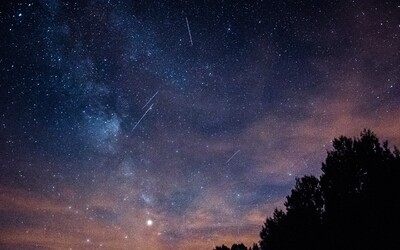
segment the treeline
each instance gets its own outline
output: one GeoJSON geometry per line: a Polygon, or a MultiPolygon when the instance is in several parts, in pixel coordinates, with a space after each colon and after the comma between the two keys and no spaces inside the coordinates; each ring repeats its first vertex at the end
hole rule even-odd
{"type": "Polygon", "coordinates": [[[358,138],[341,137],[333,140],[333,150],[329,151],[326,159],[322,166],[322,174],[319,178],[312,176],[305,176],[296,180],[295,186],[285,201],[285,211],[276,209],[271,217],[267,218],[261,230],[259,243],[248,248],[242,244],[235,244],[230,248],[223,245],[215,248],[215,250],[252,250],[256,249],[269,250],[306,249],[310,250],[323,249],[333,250],[340,249],[400,249],[400,237],[398,233],[400,225],[400,152],[396,147],[392,151],[388,146],[388,142],[381,144],[375,134],[369,130],[364,130],[358,138]]]}

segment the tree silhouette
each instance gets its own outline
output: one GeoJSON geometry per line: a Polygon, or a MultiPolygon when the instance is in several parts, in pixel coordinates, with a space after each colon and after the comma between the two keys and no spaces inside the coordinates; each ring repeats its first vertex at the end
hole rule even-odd
{"type": "Polygon", "coordinates": [[[304,249],[319,249],[319,242],[322,224],[321,222],[323,203],[318,179],[312,176],[306,176],[300,179],[296,179],[296,184],[290,195],[285,203],[286,213],[280,210],[275,210],[273,217],[268,219],[264,225],[260,234],[261,239],[260,243],[261,249],[291,249],[295,248],[304,249]]]}
{"type": "Polygon", "coordinates": [[[240,244],[233,244],[231,248],[231,250],[248,250],[246,246],[242,243],[240,244]]]}
{"type": "Polygon", "coordinates": [[[220,246],[218,246],[213,250],[229,250],[231,249],[224,245],[220,246]]]}
{"type": "Polygon", "coordinates": [[[319,242],[322,224],[321,222],[323,203],[318,179],[313,176],[306,176],[300,179],[296,179],[296,183],[295,188],[291,191],[291,195],[287,197],[287,201],[284,203],[287,211],[286,227],[287,231],[287,237],[286,241],[289,248],[293,249],[294,247],[302,249],[320,249],[319,242]]]}
{"type": "MultiPolygon", "coordinates": [[[[226,247],[228,246],[222,245],[223,246],[218,246],[213,250],[248,250],[248,248],[242,243],[238,244],[233,244],[231,248],[226,247]]],[[[255,250],[259,250],[258,248],[255,250]]],[[[255,243],[254,245],[256,245],[255,243]]]]}
{"type": "Polygon", "coordinates": [[[399,152],[396,148],[393,152],[388,148],[388,143],[384,142],[382,147],[375,134],[368,130],[364,130],[360,137],[352,139],[343,136],[333,141],[334,150],[329,152],[326,160],[322,167],[323,174],[320,179],[321,187],[325,205],[323,219],[325,227],[325,237],[330,249],[368,249],[373,246],[382,249],[392,249],[394,245],[399,243],[394,234],[395,228],[399,226],[399,217],[398,213],[400,201],[398,192],[399,188],[395,183],[399,180],[400,160],[399,152]]]}
{"type": "Polygon", "coordinates": [[[400,224],[398,211],[400,203],[396,182],[400,177],[400,155],[398,150],[391,151],[385,141],[382,147],[377,137],[369,130],[364,130],[359,138],[352,139],[343,136],[333,141],[334,150],[329,152],[325,162],[322,166],[323,173],[319,180],[311,175],[296,180],[296,184],[285,204],[286,212],[276,210],[272,218],[268,218],[260,234],[260,245],[262,250],[286,249],[392,249],[400,246],[398,238],[395,233],[400,224]]]}
{"type": "MultiPolygon", "coordinates": [[[[272,217],[267,218],[260,233],[259,247],[254,243],[252,250],[321,249],[400,249],[400,238],[396,233],[400,225],[400,190],[397,183],[400,179],[400,153],[396,146],[392,152],[386,141],[381,145],[376,135],[369,130],[364,130],[358,138],[350,138],[342,136],[333,140],[333,150],[329,151],[326,159],[322,166],[322,174],[319,179],[313,176],[305,176],[296,180],[295,186],[285,203],[285,211],[275,209],[272,217]]],[[[241,245],[232,245],[232,249],[244,249],[241,245]]],[[[223,246],[215,250],[230,249],[223,246]]]]}
{"type": "Polygon", "coordinates": [[[258,245],[254,243],[252,247],[249,248],[249,250],[260,250],[258,245]]]}

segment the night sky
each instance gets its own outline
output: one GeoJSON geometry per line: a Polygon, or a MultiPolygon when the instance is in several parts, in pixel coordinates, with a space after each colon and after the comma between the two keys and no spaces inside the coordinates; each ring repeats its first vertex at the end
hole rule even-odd
{"type": "Polygon", "coordinates": [[[390,144],[400,145],[400,4],[396,1],[371,0],[339,1],[293,1],[276,0],[232,1],[224,0],[172,1],[71,1],[44,0],[40,1],[1,1],[0,8],[0,248],[15,249],[188,249],[211,250],[215,245],[257,242],[262,224],[275,207],[281,207],[296,178],[308,174],[319,175],[321,164],[331,146],[331,140],[341,135],[357,136],[363,128],[370,128],[382,139],[389,140],[390,144]]]}

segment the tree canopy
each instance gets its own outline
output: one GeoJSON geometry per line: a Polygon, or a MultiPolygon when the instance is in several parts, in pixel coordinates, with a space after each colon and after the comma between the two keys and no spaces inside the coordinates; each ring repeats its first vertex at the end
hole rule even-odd
{"type": "MultiPolygon", "coordinates": [[[[271,250],[304,249],[394,249],[400,248],[400,238],[395,235],[400,225],[400,202],[399,189],[397,182],[400,178],[400,154],[398,149],[391,150],[386,141],[381,144],[374,133],[369,130],[365,130],[356,138],[350,138],[343,136],[333,140],[333,150],[329,151],[326,159],[322,166],[322,174],[319,178],[312,176],[306,176],[296,179],[296,183],[290,195],[286,197],[285,211],[276,209],[271,217],[267,218],[260,233],[259,246],[255,244],[252,249],[271,250]]],[[[245,248],[235,248],[230,249],[247,249],[245,248]]],[[[216,250],[223,249],[217,247],[216,250]]]]}
{"type": "Polygon", "coordinates": [[[231,248],[228,247],[224,245],[220,246],[218,246],[213,250],[259,250],[259,246],[258,245],[254,243],[252,247],[248,248],[242,243],[238,244],[233,244],[231,248]]]}

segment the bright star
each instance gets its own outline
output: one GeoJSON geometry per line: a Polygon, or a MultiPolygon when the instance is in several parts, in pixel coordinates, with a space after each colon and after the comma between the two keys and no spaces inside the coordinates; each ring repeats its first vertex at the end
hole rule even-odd
{"type": "Polygon", "coordinates": [[[150,219],[148,220],[147,221],[147,226],[152,226],[153,225],[153,221],[150,219]]]}

